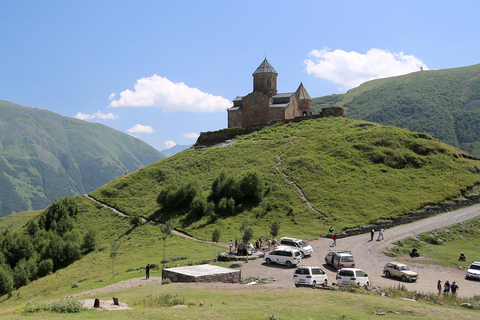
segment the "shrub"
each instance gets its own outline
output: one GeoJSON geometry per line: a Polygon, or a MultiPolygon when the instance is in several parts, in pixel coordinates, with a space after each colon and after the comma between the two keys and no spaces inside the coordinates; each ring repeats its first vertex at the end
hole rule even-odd
{"type": "Polygon", "coordinates": [[[13,289],[14,281],[12,273],[10,267],[6,265],[0,265],[0,296],[5,294],[9,294],[11,293],[13,289]]]}
{"type": "Polygon", "coordinates": [[[141,301],[141,304],[145,307],[155,308],[158,307],[171,307],[177,305],[184,305],[185,303],[185,299],[181,297],[179,297],[178,293],[172,294],[174,293],[166,293],[158,296],[149,295],[141,301]]]}
{"type": "Polygon", "coordinates": [[[40,261],[40,263],[38,265],[38,275],[39,277],[43,277],[49,274],[53,271],[53,267],[54,265],[52,259],[47,259],[40,261]]]}
{"type": "Polygon", "coordinates": [[[79,286],[79,284],[77,283],[73,283],[71,286],[71,288],[78,288],[79,286]]]}
{"type": "Polygon", "coordinates": [[[64,298],[66,299],[61,299],[53,302],[49,304],[49,311],[60,313],[78,313],[82,311],[84,309],[83,304],[81,301],[71,298],[64,298]]]}
{"type": "Polygon", "coordinates": [[[166,279],[162,279],[162,285],[169,284],[171,283],[171,280],[168,278],[164,278],[166,279]]]}

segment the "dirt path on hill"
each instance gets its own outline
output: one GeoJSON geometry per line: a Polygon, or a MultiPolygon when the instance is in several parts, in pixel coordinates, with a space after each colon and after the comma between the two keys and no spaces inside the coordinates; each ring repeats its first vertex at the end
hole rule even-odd
{"type": "MultiPolygon", "coordinates": [[[[324,258],[329,250],[350,250],[355,258],[357,267],[362,268],[369,275],[372,285],[384,286],[388,287],[403,284],[410,290],[416,290],[420,292],[435,292],[437,280],[455,282],[459,285],[458,296],[472,296],[480,293],[480,281],[465,280],[466,271],[453,268],[445,268],[435,265],[417,263],[426,258],[410,258],[409,256],[393,259],[382,253],[392,246],[394,242],[426,232],[445,227],[480,216],[480,204],[441,214],[404,225],[397,226],[384,231],[385,240],[377,241],[378,231],[375,236],[374,241],[370,241],[370,233],[345,238],[337,239],[337,247],[331,247],[332,239],[321,238],[308,242],[315,250],[311,257],[307,257],[302,260],[301,265],[312,265],[321,266],[327,273],[330,283],[335,282],[335,269],[325,264],[324,258]],[[384,278],[383,273],[383,267],[385,263],[392,260],[407,262],[411,269],[419,273],[419,281],[411,283],[401,282],[395,278],[384,278]]],[[[272,277],[277,280],[268,286],[275,287],[294,287],[293,280],[293,270],[282,266],[264,264],[262,259],[246,263],[241,262],[242,277],[272,277]]],[[[480,257],[466,257],[470,260],[480,260],[480,257]]]]}
{"type": "MultiPolygon", "coordinates": [[[[94,198],[87,194],[83,195],[88,199],[113,211],[117,214],[123,217],[129,217],[129,215],[114,208],[94,198]]],[[[214,244],[216,244],[214,242],[195,238],[181,231],[172,228],[171,232],[175,235],[188,239],[196,241],[209,243],[214,244]]],[[[162,223],[146,219],[142,217],[141,216],[141,220],[145,223],[149,223],[157,225],[163,225],[162,223]]],[[[229,244],[221,242],[218,242],[218,245],[229,248],[229,244]]]]}

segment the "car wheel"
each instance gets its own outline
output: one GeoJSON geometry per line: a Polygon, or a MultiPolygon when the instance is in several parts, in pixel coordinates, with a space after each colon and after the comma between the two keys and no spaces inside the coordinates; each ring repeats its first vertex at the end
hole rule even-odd
{"type": "Polygon", "coordinates": [[[299,287],[300,286],[296,283],[295,282],[295,287],[299,287]]]}
{"type": "Polygon", "coordinates": [[[385,271],[385,275],[388,279],[391,275],[390,273],[387,269],[387,271],[385,271]]]}
{"type": "Polygon", "coordinates": [[[303,252],[300,252],[300,253],[302,260],[305,256],[303,252]]]}
{"type": "Polygon", "coordinates": [[[404,275],[401,276],[401,281],[406,282],[408,280],[406,276],[404,275]]]}
{"type": "Polygon", "coordinates": [[[266,261],[267,264],[271,264],[272,262],[270,258],[267,258],[266,261]]]}
{"type": "Polygon", "coordinates": [[[312,284],[312,287],[315,288],[316,288],[316,281],[314,280],[312,284]]]}
{"type": "Polygon", "coordinates": [[[290,268],[291,267],[293,266],[291,262],[289,261],[287,261],[286,264],[286,266],[290,268]]]}
{"type": "Polygon", "coordinates": [[[327,286],[328,284],[328,279],[325,279],[324,281],[324,285],[327,286]]]}
{"type": "Polygon", "coordinates": [[[367,280],[366,285],[366,286],[370,286],[370,284],[367,280]]]}

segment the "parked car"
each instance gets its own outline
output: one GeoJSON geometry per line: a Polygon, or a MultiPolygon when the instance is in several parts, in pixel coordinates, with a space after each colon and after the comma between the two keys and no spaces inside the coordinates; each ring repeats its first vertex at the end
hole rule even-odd
{"type": "Polygon", "coordinates": [[[342,268],[337,271],[336,280],[338,285],[356,285],[361,286],[370,285],[370,281],[367,274],[362,270],[357,268],[342,268]]]}
{"type": "Polygon", "coordinates": [[[293,277],[294,283],[296,287],[303,285],[315,287],[318,284],[328,285],[328,278],[325,272],[321,268],[314,266],[298,266],[295,271],[293,277]]]}
{"type": "Polygon", "coordinates": [[[330,251],[325,257],[325,262],[330,265],[331,265],[337,269],[346,268],[354,268],[355,266],[355,261],[353,256],[350,251],[330,251]]]}
{"type": "Polygon", "coordinates": [[[303,256],[309,256],[313,253],[313,249],[308,243],[301,239],[295,238],[286,237],[282,237],[279,242],[280,247],[281,246],[286,246],[297,249],[301,252],[303,256]]]}
{"type": "Polygon", "coordinates": [[[466,278],[468,278],[480,280],[480,261],[473,261],[470,266],[469,266],[466,274],[466,278]]]}
{"type": "Polygon", "coordinates": [[[301,262],[301,252],[296,249],[285,248],[287,249],[278,248],[264,255],[264,261],[269,264],[272,263],[283,264],[288,267],[292,267],[296,265],[301,262]]]}
{"type": "Polygon", "coordinates": [[[414,281],[418,280],[418,273],[415,272],[411,270],[410,269],[406,264],[401,263],[392,261],[393,262],[388,262],[384,267],[383,273],[384,273],[386,277],[391,277],[391,276],[399,278],[404,282],[409,281],[414,281]]]}

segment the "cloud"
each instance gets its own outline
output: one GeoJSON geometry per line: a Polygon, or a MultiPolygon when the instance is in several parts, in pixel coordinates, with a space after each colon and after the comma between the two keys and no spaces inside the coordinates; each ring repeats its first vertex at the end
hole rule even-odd
{"type": "Polygon", "coordinates": [[[184,82],[174,83],[166,78],[156,75],[152,75],[154,76],[138,79],[134,87],[134,92],[128,89],[120,93],[120,98],[111,102],[109,107],[144,107],[142,106],[161,108],[166,112],[182,111],[201,112],[205,112],[224,111],[232,105],[230,101],[222,97],[203,92],[196,88],[188,87],[184,82]]]}
{"type": "Polygon", "coordinates": [[[139,124],[136,124],[136,125],[129,129],[127,129],[127,132],[134,133],[153,133],[154,130],[153,129],[151,126],[147,126],[139,124]]]}
{"type": "Polygon", "coordinates": [[[113,100],[113,99],[116,95],[116,93],[111,93],[108,98],[108,100],[113,100]]]}
{"type": "Polygon", "coordinates": [[[115,119],[119,117],[118,116],[113,114],[114,113],[107,113],[107,114],[100,112],[102,111],[98,111],[93,114],[90,115],[79,112],[75,115],[75,118],[83,120],[89,120],[97,118],[107,120],[115,119]]]}
{"type": "Polygon", "coordinates": [[[197,139],[199,136],[199,134],[195,133],[184,133],[183,136],[187,138],[197,139]]]}
{"type": "Polygon", "coordinates": [[[166,149],[169,149],[177,145],[176,144],[174,141],[168,140],[166,141],[165,142],[166,149]]]}
{"type": "Polygon", "coordinates": [[[341,90],[346,90],[358,86],[364,82],[375,79],[401,75],[417,71],[421,69],[428,70],[427,66],[419,59],[412,55],[407,55],[402,52],[396,53],[380,49],[372,48],[365,54],[358,53],[353,51],[348,52],[338,49],[332,51],[327,48],[320,50],[312,50],[309,54],[310,59],[304,61],[307,73],[342,86],[341,90]]]}

